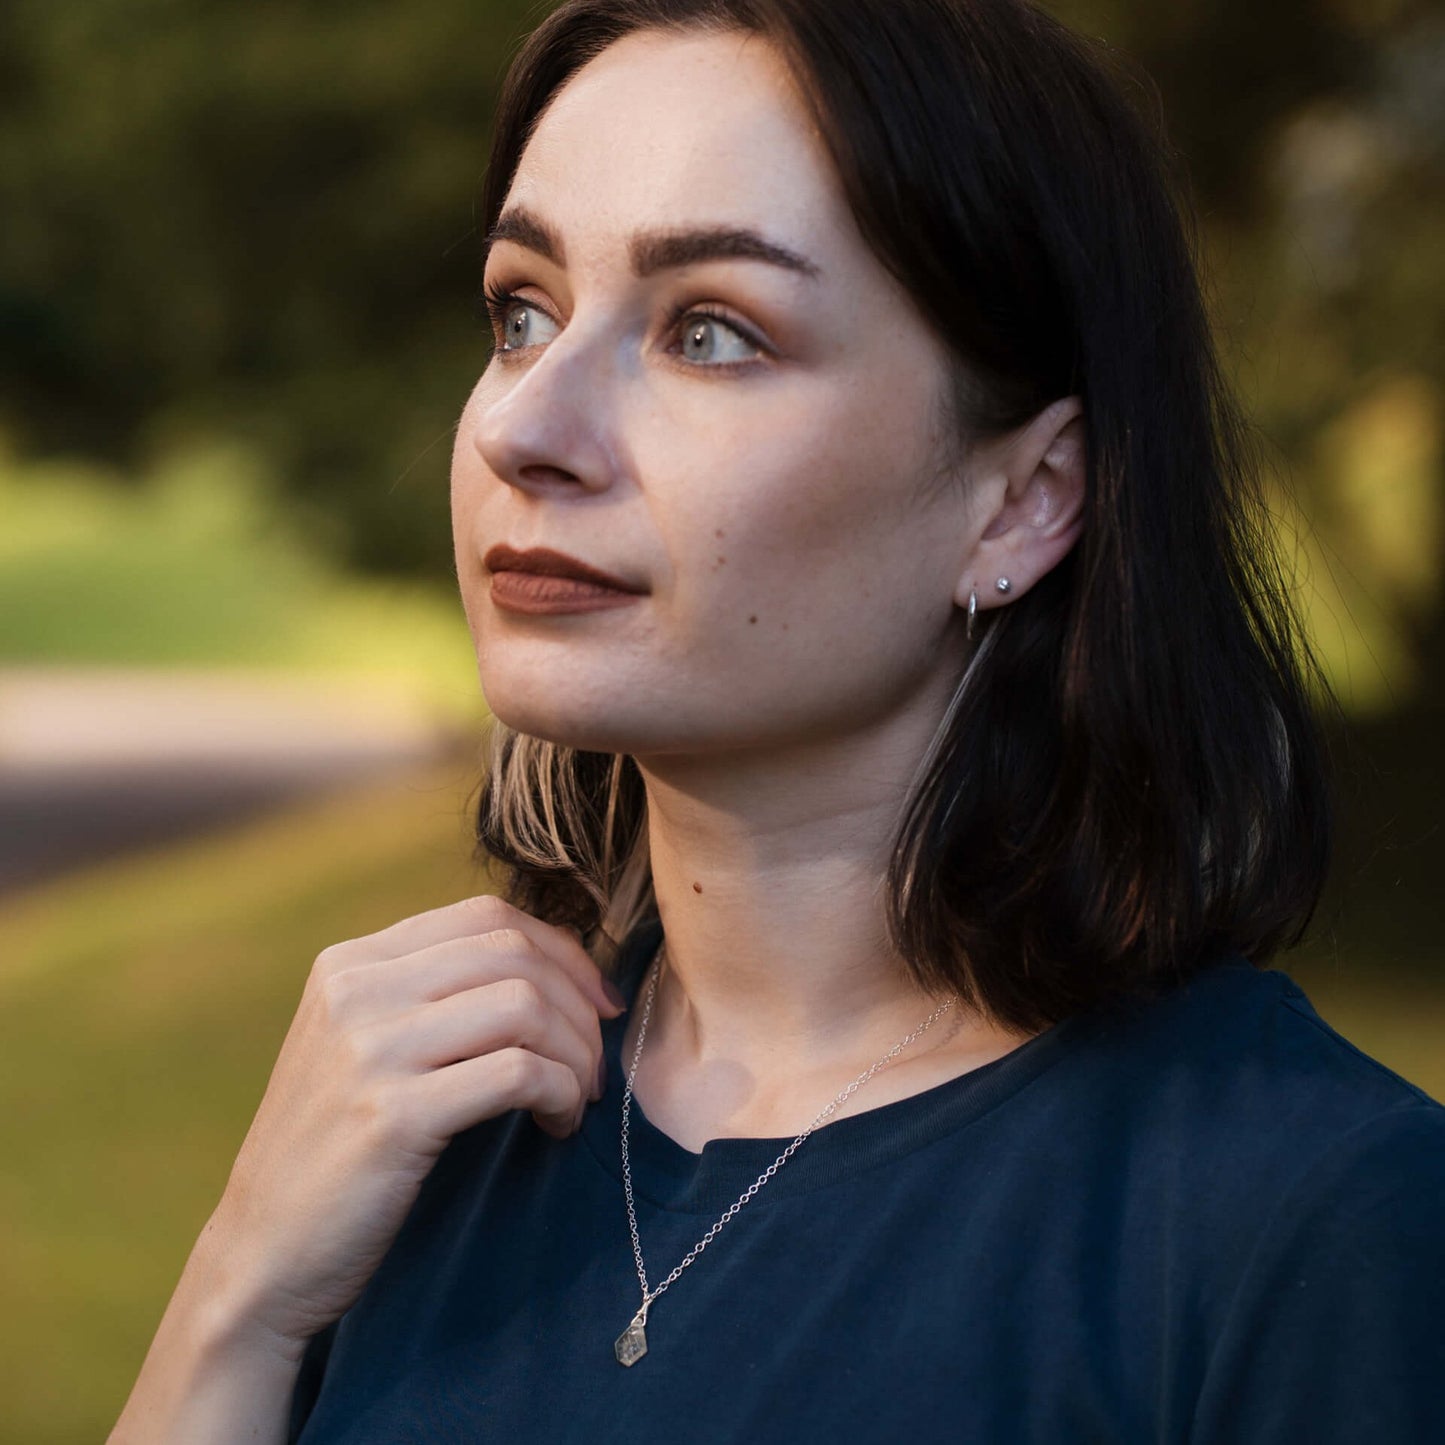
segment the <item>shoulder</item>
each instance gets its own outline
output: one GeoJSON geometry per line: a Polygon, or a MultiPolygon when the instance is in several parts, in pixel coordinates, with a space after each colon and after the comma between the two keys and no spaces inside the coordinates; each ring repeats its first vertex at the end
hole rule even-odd
{"type": "Polygon", "coordinates": [[[1375,1116],[1412,1106],[1445,1119],[1445,1106],[1340,1035],[1319,1015],[1298,983],[1280,970],[1256,968],[1243,958],[1232,955],[1204,969],[1180,986],[1156,998],[1122,1000],[1097,1012],[1088,1022],[1097,1052],[1128,1072],[1166,1080],[1188,1100],[1208,1096],[1208,1115],[1242,1128],[1255,1118],[1262,1126],[1290,1124],[1304,1140],[1328,1140],[1375,1116]]]}
{"type": "Polygon", "coordinates": [[[1097,1105],[1113,1110],[1129,1152],[1176,1158],[1178,1184],[1198,1201],[1253,1223],[1287,1197],[1338,1189],[1347,1178],[1367,1188],[1370,1180],[1397,1179],[1437,1189],[1445,1172],[1445,1107],[1343,1038],[1320,1017],[1299,985],[1280,971],[1257,969],[1240,957],[1217,962],[1162,998],[1121,1002],[1091,1016],[1083,1029],[1088,1041],[1075,1052],[1075,1081],[1087,1080],[1097,1105]]]}
{"type": "Polygon", "coordinates": [[[1345,1445],[1445,1440],[1445,1332],[1445,1108],[1329,1028],[1290,977],[1234,959],[1209,968],[1167,996],[1112,1007],[1090,1017],[1073,1052],[1074,1081],[1089,1107],[1111,1115],[1093,1141],[1144,1202],[1151,1224],[1136,1222],[1121,1269],[1137,1258],[1165,1262],[1176,1331],[1192,1318],[1199,1371],[1190,1439],[1200,1445],[1296,1440],[1345,1445]],[[1151,1227],[1168,1243],[1163,1256],[1145,1255],[1151,1227]]]}
{"type": "Polygon", "coordinates": [[[1251,1047],[1227,1078],[1220,1106],[1238,1155],[1219,1148],[1212,1156],[1232,1202],[1222,1221],[1233,1247],[1218,1251],[1231,1262],[1223,1278],[1192,1438],[1202,1443],[1297,1439],[1352,1445],[1445,1439],[1445,1338],[1438,1325],[1445,1312],[1445,1109],[1323,1024],[1298,988],[1285,980],[1248,1035],[1251,1047]]]}

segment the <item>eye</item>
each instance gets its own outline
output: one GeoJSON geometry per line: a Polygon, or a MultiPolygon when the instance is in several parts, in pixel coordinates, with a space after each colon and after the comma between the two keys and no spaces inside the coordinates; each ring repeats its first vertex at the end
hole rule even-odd
{"type": "Polygon", "coordinates": [[[515,293],[504,288],[489,285],[484,288],[483,296],[486,309],[499,339],[497,349],[504,352],[517,351],[540,342],[534,332],[535,323],[539,319],[546,324],[552,319],[538,306],[519,297],[515,293]]]}
{"type": "Polygon", "coordinates": [[[744,365],[762,355],[763,348],[738,325],[723,314],[706,307],[692,307],[675,310],[669,322],[669,331],[683,322],[678,344],[679,353],[689,362],[714,366],[744,365]]]}
{"type": "MultiPolygon", "coordinates": [[[[679,305],[666,318],[665,329],[669,335],[680,330],[678,340],[672,347],[690,363],[716,369],[746,366],[760,357],[767,348],[752,338],[740,324],[712,307],[679,305]]],[[[550,338],[535,335],[537,323],[557,325],[538,305],[503,287],[488,284],[483,291],[483,300],[498,340],[496,350],[501,354],[516,353],[550,338]]]]}

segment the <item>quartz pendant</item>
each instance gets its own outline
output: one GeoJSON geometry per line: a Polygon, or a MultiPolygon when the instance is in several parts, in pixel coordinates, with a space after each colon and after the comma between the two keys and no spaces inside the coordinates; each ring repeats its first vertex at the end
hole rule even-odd
{"type": "Polygon", "coordinates": [[[617,1361],[624,1366],[631,1366],[647,1352],[647,1344],[644,1325],[645,1311],[640,1311],[617,1339],[614,1347],[617,1361]]]}

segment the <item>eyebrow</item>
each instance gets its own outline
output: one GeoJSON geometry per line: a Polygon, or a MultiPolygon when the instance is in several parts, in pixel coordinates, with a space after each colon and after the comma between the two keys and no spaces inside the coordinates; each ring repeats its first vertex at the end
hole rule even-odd
{"type": "MultiPolygon", "coordinates": [[[[761,261],[816,280],[822,269],[806,257],[745,227],[706,226],[635,233],[629,241],[629,257],[633,274],[641,280],[661,270],[716,260],[740,259],[761,261]]],[[[484,256],[497,241],[510,241],[533,251],[559,267],[565,267],[565,253],[558,235],[543,219],[524,207],[513,207],[502,214],[486,238],[484,256]]]]}

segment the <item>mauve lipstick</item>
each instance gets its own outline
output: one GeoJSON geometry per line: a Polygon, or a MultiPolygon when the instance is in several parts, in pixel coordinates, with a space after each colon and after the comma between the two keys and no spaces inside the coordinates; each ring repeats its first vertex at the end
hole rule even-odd
{"type": "Polygon", "coordinates": [[[491,574],[490,597],[499,608],[520,613],[552,615],[603,610],[630,604],[646,590],[560,552],[545,548],[519,550],[502,543],[490,548],[482,561],[491,574]]]}

